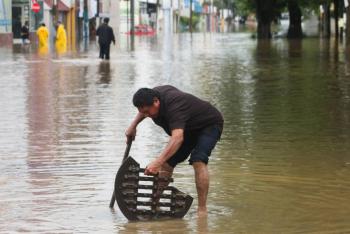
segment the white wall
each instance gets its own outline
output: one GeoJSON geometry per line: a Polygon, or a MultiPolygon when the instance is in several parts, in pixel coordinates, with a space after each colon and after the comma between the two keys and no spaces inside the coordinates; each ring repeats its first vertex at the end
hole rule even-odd
{"type": "Polygon", "coordinates": [[[109,25],[113,28],[114,32],[114,34],[117,36],[115,37],[119,37],[120,19],[120,1],[118,0],[110,0],[110,13],[109,11],[110,17],[110,21],[109,25]]]}

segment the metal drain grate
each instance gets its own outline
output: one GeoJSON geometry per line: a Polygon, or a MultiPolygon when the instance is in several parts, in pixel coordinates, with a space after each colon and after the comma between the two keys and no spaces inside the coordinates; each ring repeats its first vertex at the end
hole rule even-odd
{"type": "Polygon", "coordinates": [[[116,176],[115,183],[115,188],[114,192],[116,200],[120,209],[127,219],[132,220],[148,220],[166,218],[182,218],[188,211],[193,201],[192,197],[180,191],[172,186],[167,186],[161,195],[157,199],[156,192],[161,183],[173,182],[173,178],[164,178],[157,176],[144,176],[144,168],[140,168],[139,164],[131,157],[128,157],[123,163],[116,176]]]}

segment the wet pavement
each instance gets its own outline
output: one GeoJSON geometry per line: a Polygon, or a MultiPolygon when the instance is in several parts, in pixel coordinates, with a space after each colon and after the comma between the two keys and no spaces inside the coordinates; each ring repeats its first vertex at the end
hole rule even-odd
{"type": "MultiPolygon", "coordinates": [[[[249,33],[215,34],[176,34],[170,38],[136,38],[134,53],[128,50],[125,38],[113,49],[110,62],[99,61],[96,46],[92,43],[87,51],[59,57],[54,55],[38,56],[34,48],[0,48],[0,122],[0,233],[30,232],[37,233],[304,233],[350,233],[350,63],[341,44],[316,38],[301,41],[274,40],[270,42],[252,40],[249,33]],[[196,200],[185,219],[160,222],[129,223],[118,209],[108,209],[115,174],[121,162],[125,147],[124,131],[137,111],[131,104],[132,95],[139,87],[151,87],[163,84],[171,84],[211,102],[224,113],[225,127],[221,142],[211,156],[210,165],[211,183],[208,201],[209,211],[208,218],[198,219],[196,215],[196,200]]],[[[144,166],[159,154],[168,139],[162,130],[147,120],[138,129],[138,135],[130,154],[144,166]]],[[[175,184],[179,189],[196,197],[192,168],[183,162],[174,172],[175,184]]]]}

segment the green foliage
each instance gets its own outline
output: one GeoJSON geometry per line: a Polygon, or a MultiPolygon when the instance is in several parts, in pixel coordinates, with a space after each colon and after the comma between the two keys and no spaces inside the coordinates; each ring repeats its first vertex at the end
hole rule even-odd
{"type": "MultiPolygon", "coordinates": [[[[192,19],[192,27],[195,28],[197,24],[198,24],[200,20],[200,16],[196,13],[193,12],[192,19]]],[[[180,24],[184,26],[189,26],[190,22],[190,18],[189,17],[185,17],[181,16],[180,19],[180,24]]]]}
{"type": "MultiPolygon", "coordinates": [[[[223,7],[228,8],[226,3],[224,2],[230,2],[233,7],[234,11],[237,15],[245,16],[251,13],[255,13],[256,9],[256,1],[259,1],[257,0],[215,0],[214,5],[218,7],[220,9],[223,7]]],[[[294,0],[297,1],[300,7],[302,8],[303,12],[308,12],[312,10],[316,11],[317,12],[319,11],[319,7],[321,4],[330,3],[334,1],[332,0],[294,0]]],[[[276,14],[277,14],[282,11],[287,11],[288,1],[291,1],[289,0],[274,0],[273,2],[274,8],[270,10],[276,14]]],[[[343,0],[339,0],[339,3],[342,3],[343,0]]]]}
{"type": "Polygon", "coordinates": [[[255,11],[255,5],[253,0],[239,0],[235,1],[235,9],[236,14],[242,16],[246,16],[254,11],[255,11]]]}
{"type": "MultiPolygon", "coordinates": [[[[258,0],[236,0],[234,5],[235,7],[235,11],[237,15],[246,16],[251,13],[256,13],[257,3],[258,0]]],[[[287,0],[272,0],[272,9],[268,9],[272,12],[273,15],[279,15],[279,14],[286,6],[287,0]]],[[[268,4],[270,3],[265,3],[268,4]]]]}

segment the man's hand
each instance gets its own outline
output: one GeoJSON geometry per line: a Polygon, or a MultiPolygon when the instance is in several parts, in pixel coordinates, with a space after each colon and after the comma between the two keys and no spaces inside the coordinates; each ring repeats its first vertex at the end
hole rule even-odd
{"type": "Polygon", "coordinates": [[[182,129],[174,129],[173,131],[172,129],[172,134],[170,139],[166,147],[158,158],[150,163],[146,168],[145,171],[145,175],[153,175],[157,174],[160,170],[163,164],[165,164],[170,157],[174,155],[174,154],[180,147],[183,141],[183,136],[184,130],[182,129]]]}
{"type": "Polygon", "coordinates": [[[127,143],[129,143],[131,141],[135,140],[136,134],[136,128],[140,122],[144,120],[145,118],[145,116],[141,113],[139,112],[136,116],[135,118],[126,131],[125,134],[127,138],[127,143]]]}
{"type": "Polygon", "coordinates": [[[162,165],[157,159],[153,161],[146,167],[145,172],[144,174],[147,175],[156,175],[160,170],[162,165]]]}
{"type": "Polygon", "coordinates": [[[126,130],[125,134],[127,138],[127,142],[128,144],[130,140],[133,141],[135,140],[136,134],[136,127],[132,126],[131,126],[126,130]]]}

